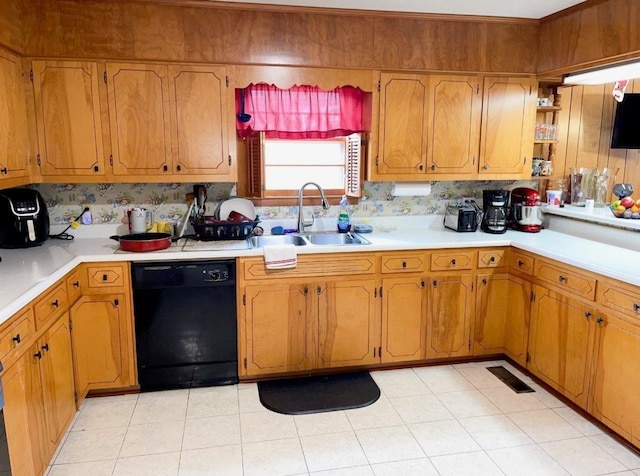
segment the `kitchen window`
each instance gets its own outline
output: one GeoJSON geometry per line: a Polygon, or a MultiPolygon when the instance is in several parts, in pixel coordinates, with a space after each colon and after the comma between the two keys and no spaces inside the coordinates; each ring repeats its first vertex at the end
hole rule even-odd
{"type": "Polygon", "coordinates": [[[290,203],[290,199],[297,196],[299,188],[309,180],[320,184],[328,197],[340,197],[345,194],[352,197],[359,197],[361,192],[364,152],[364,142],[371,118],[371,94],[350,86],[337,88],[327,91],[314,86],[297,86],[287,89],[265,84],[253,84],[244,89],[236,91],[236,127],[239,137],[246,142],[246,182],[240,186],[252,198],[275,204],[276,200],[280,200],[279,204],[290,203]]]}

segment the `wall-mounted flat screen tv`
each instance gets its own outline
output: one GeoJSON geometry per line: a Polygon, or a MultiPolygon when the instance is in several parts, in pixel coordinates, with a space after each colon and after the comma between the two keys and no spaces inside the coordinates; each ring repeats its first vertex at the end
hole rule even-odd
{"type": "Polygon", "coordinates": [[[611,148],[634,149],[640,149],[640,94],[636,93],[624,94],[623,101],[617,104],[612,137],[611,148]]]}

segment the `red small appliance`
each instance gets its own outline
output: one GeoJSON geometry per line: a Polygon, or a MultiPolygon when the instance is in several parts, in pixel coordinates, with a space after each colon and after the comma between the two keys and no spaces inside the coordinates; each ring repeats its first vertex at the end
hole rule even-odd
{"type": "Polygon", "coordinates": [[[533,233],[541,231],[542,225],[542,218],[540,196],[539,192],[533,189],[521,187],[511,190],[511,200],[510,205],[511,215],[510,224],[513,229],[520,231],[533,233]]]}

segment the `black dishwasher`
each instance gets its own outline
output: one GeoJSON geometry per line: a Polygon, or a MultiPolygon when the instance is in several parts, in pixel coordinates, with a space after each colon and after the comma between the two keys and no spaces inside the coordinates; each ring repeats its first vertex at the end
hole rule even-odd
{"type": "Polygon", "coordinates": [[[232,259],[211,261],[184,261],[132,263],[132,273],[138,377],[142,391],[234,384],[238,382],[235,263],[232,259]]]}

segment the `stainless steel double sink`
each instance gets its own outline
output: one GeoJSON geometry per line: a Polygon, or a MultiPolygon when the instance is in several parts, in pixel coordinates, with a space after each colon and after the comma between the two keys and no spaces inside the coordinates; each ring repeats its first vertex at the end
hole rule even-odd
{"type": "Polygon", "coordinates": [[[316,245],[333,246],[368,245],[370,242],[356,233],[351,232],[347,233],[327,232],[317,232],[313,233],[301,233],[281,235],[271,235],[253,236],[248,239],[249,245],[253,248],[257,248],[270,245],[292,244],[296,246],[316,245]]]}

